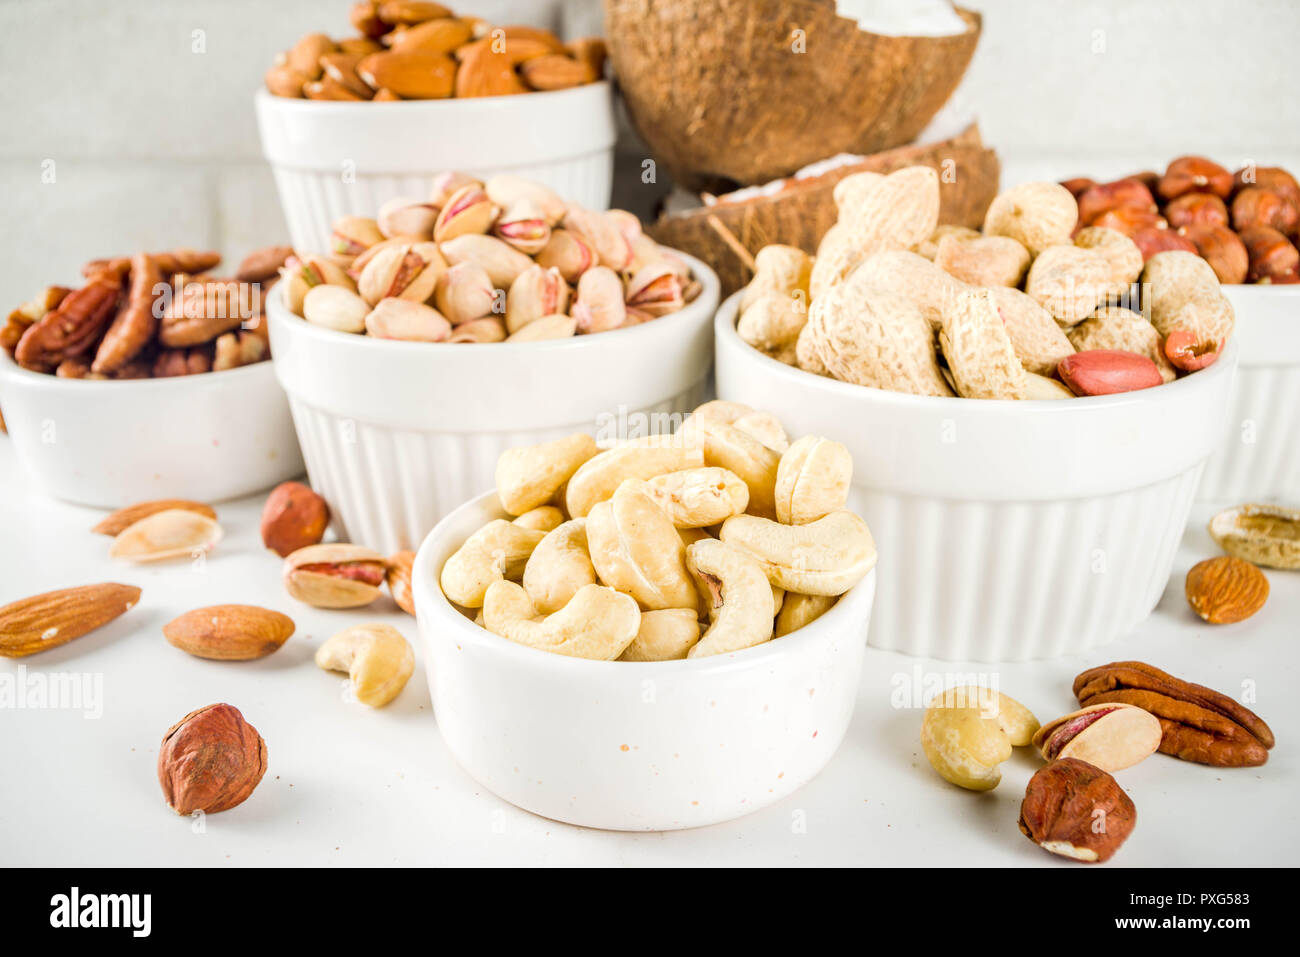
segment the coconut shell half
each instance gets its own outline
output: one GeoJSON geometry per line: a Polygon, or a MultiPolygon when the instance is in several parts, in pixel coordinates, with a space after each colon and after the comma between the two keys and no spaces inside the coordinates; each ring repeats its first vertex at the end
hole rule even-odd
{"type": "Polygon", "coordinates": [[[924,146],[909,146],[872,155],[855,164],[839,167],[816,177],[790,181],[780,192],[731,203],[724,200],[714,205],[663,216],[647,230],[658,242],[701,258],[717,272],[725,296],[746,285],[752,276],[749,261],[731,246],[717,226],[721,226],[744,247],[750,260],[763,246],[778,243],[796,246],[813,255],[823,235],[835,222],[839,214],[832,195],[835,184],[848,175],[864,171],[887,173],[912,165],[928,165],[940,173],[940,223],[980,228],[987,208],[998,191],[1000,164],[996,152],[985,147],[975,124],[953,139],[924,146]]]}
{"type": "Polygon", "coordinates": [[[958,9],[968,28],[964,34],[947,37],[896,37],[866,33],[855,21],[838,16],[830,0],[605,0],[607,45],[633,125],[676,182],[691,190],[719,189],[720,180],[749,186],[788,175],[819,159],[839,153],[870,154],[913,142],[959,84],[973,55],[981,30],[980,14],[958,9]]]}

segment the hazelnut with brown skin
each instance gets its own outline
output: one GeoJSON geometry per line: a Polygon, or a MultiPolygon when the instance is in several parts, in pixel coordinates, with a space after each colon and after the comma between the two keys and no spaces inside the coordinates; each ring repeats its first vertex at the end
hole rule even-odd
{"type": "Polygon", "coordinates": [[[1248,280],[1257,283],[1273,284],[1292,283],[1300,281],[1300,252],[1279,230],[1266,226],[1257,226],[1242,231],[1239,235],[1247,250],[1249,261],[1248,280]]]}
{"type": "Polygon", "coordinates": [[[1126,179],[1108,183],[1094,185],[1078,196],[1079,222],[1085,226],[1094,224],[1098,217],[1105,213],[1118,208],[1127,208],[1153,213],[1157,212],[1157,207],[1154,199],[1145,185],[1135,179],[1126,179]]]}
{"type": "Polygon", "coordinates": [[[191,712],[168,730],[159,748],[157,773],[167,804],[181,816],[197,812],[214,813],[235,807],[248,798],[264,775],[267,764],[267,750],[264,740],[235,707],[220,702],[191,712]]]}
{"type": "Polygon", "coordinates": [[[311,489],[301,483],[290,481],[277,486],[268,497],[262,514],[260,530],[265,546],[284,558],[300,548],[317,544],[322,540],[330,520],[330,510],[325,500],[311,489]]]}
{"type": "Polygon", "coordinates": [[[1175,199],[1166,206],[1164,214],[1173,229],[1196,225],[1208,225],[1227,226],[1229,222],[1228,208],[1222,199],[1212,194],[1204,193],[1189,193],[1175,199]]]}
{"type": "Polygon", "coordinates": [[[1081,760],[1068,757],[1056,760],[1037,771],[1029,781],[1021,808],[1019,827],[1029,839],[1051,853],[1088,863],[1104,862],[1114,855],[1132,831],[1136,820],[1136,807],[1111,774],[1081,760]]]}
{"type": "Polygon", "coordinates": [[[1167,202],[1187,193],[1196,192],[1212,193],[1224,199],[1231,195],[1234,185],[1233,175],[1223,167],[1204,157],[1186,156],[1173,160],[1157,184],[1157,192],[1167,202]]]}
{"type": "Polygon", "coordinates": [[[1260,187],[1248,187],[1238,192],[1232,203],[1232,226],[1239,231],[1256,226],[1269,226],[1285,234],[1292,233],[1300,222],[1300,207],[1279,193],[1260,187]]]}
{"type": "Polygon", "coordinates": [[[1214,270],[1221,285],[1244,283],[1248,272],[1249,262],[1246,247],[1238,235],[1224,225],[1208,224],[1192,224],[1177,231],[1194,244],[1199,255],[1207,261],[1214,270]]]}

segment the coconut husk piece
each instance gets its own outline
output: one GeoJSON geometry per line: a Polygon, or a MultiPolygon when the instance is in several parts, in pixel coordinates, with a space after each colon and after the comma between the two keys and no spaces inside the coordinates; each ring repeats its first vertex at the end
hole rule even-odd
{"type": "Polygon", "coordinates": [[[969,29],[952,37],[892,37],[863,32],[854,21],[837,16],[831,0],[605,0],[607,45],[633,125],[678,185],[697,191],[721,189],[723,181],[749,186],[785,176],[823,157],[845,152],[866,155],[913,142],[954,91],[972,58],[981,30],[981,15],[958,9],[969,29]]]}
{"type": "Polygon", "coordinates": [[[954,139],[923,146],[904,147],[865,157],[862,162],[840,167],[816,177],[790,181],[781,192],[732,203],[725,202],[662,216],[647,230],[658,242],[698,257],[717,271],[725,296],[745,285],[752,276],[752,256],[767,244],[780,243],[799,247],[812,254],[838,215],[833,196],[834,185],[850,174],[865,171],[887,173],[912,165],[926,165],[936,169],[940,177],[940,222],[979,228],[989,205],[998,192],[1000,164],[996,153],[983,145],[977,126],[973,124],[954,139]],[[749,253],[749,260],[737,254],[736,243],[749,253]],[[733,238],[722,237],[720,227],[733,238]]]}

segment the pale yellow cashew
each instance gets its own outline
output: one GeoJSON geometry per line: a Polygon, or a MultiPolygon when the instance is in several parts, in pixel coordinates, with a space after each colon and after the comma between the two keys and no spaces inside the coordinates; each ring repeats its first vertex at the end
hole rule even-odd
{"type": "Polygon", "coordinates": [[[760,564],[747,554],[720,541],[709,539],[695,543],[687,548],[687,567],[700,583],[700,591],[707,601],[711,622],[700,641],[690,649],[687,656],[693,658],[734,652],[766,642],[772,638],[775,614],[772,588],[760,564]]]}
{"type": "Polygon", "coordinates": [[[621,483],[628,479],[647,480],[663,473],[704,466],[704,455],[701,449],[674,442],[668,436],[668,441],[660,445],[631,445],[602,451],[583,464],[569,480],[565,495],[568,513],[573,518],[585,517],[595,505],[610,498],[621,483]]]}
{"type": "Polygon", "coordinates": [[[586,519],[574,519],[559,526],[547,533],[534,550],[524,569],[522,584],[537,611],[547,614],[557,611],[569,602],[579,589],[586,585],[597,583],[596,574],[587,548],[586,519]]]}
{"type": "Polygon", "coordinates": [[[783,453],[791,446],[788,437],[780,422],[774,415],[764,412],[754,412],[739,418],[732,423],[734,427],[758,440],[766,446],[779,454],[783,453]]]}
{"type": "Polygon", "coordinates": [[[786,595],[785,590],[773,584],[771,587],[773,597],[774,615],[778,617],[783,607],[786,595]]]}
{"type": "Polygon", "coordinates": [[[794,443],[782,456],[778,466],[774,493],[777,520],[784,524],[806,524],[845,507],[852,475],[852,456],[843,444],[817,436],[805,436],[794,443]]]}
{"type": "Polygon", "coordinates": [[[503,578],[516,579],[522,575],[528,558],[544,536],[544,532],[523,527],[503,519],[491,521],[476,532],[448,559],[441,572],[440,583],[444,594],[450,601],[467,608],[480,608],[490,583],[503,578]]]}
{"type": "Polygon", "coordinates": [[[785,600],[776,617],[775,636],[779,638],[799,630],[814,621],[830,609],[838,599],[834,597],[797,594],[792,592],[786,594],[785,600]]]}
{"type": "Polygon", "coordinates": [[[548,505],[531,509],[514,519],[513,524],[536,531],[549,532],[556,528],[565,521],[563,511],[557,507],[548,505]]]}
{"type": "Polygon", "coordinates": [[[667,514],[633,483],[624,483],[610,499],[596,504],[587,517],[587,541],[590,557],[600,581],[634,598],[646,610],[670,608],[695,608],[698,602],[695,587],[685,564],[685,546],[667,514]]]}
{"type": "Polygon", "coordinates": [[[527,447],[507,450],[498,459],[495,476],[498,493],[503,508],[509,513],[517,516],[547,503],[581,466],[600,451],[592,436],[580,433],[557,440],[527,447]]]}
{"type": "Polygon", "coordinates": [[[765,445],[761,441],[733,426],[714,421],[693,419],[692,437],[702,450],[705,465],[727,469],[741,478],[749,489],[749,510],[751,514],[767,517],[775,517],[774,490],[780,454],[765,445]]]}
{"type": "Polygon", "coordinates": [[[996,787],[1001,777],[999,765],[1011,756],[1013,746],[1024,746],[1031,742],[1040,724],[1024,706],[1005,695],[978,686],[963,686],[950,689],[939,695],[928,705],[922,722],[921,743],[927,758],[938,773],[951,783],[971,790],[984,791],[996,787]]]}
{"type": "Polygon", "coordinates": [[[642,612],[640,627],[634,640],[623,652],[619,661],[657,661],[685,659],[692,647],[700,640],[700,626],[695,609],[675,608],[642,612]]]}
{"type": "Polygon", "coordinates": [[[328,639],[318,650],[315,656],[316,665],[324,670],[348,673],[352,689],[358,701],[373,708],[383,707],[400,693],[411,676],[414,668],[414,654],[409,642],[394,628],[385,624],[374,623],[350,627],[328,639]]]}
{"type": "Polygon", "coordinates": [[[789,591],[810,595],[838,596],[852,588],[875,566],[877,554],[871,533],[863,520],[849,511],[836,511],[816,521],[803,525],[788,525],[751,515],[736,516],[723,523],[720,535],[722,541],[746,553],[758,561],[772,583],[789,591]]]}
{"type": "Polygon", "coordinates": [[[744,513],[749,501],[749,488],[738,476],[726,469],[715,467],[703,467],[667,473],[638,484],[642,491],[664,510],[677,528],[700,528],[721,523],[727,518],[744,513]]]}
{"type": "Polygon", "coordinates": [[[523,588],[513,582],[502,580],[493,583],[487,592],[483,608],[484,626],[495,634],[524,645],[562,655],[602,660],[617,659],[636,637],[639,629],[641,614],[635,600],[608,587],[593,584],[582,587],[561,610],[539,619],[523,588]]]}
{"type": "Polygon", "coordinates": [[[697,541],[708,539],[713,537],[705,528],[680,528],[678,531],[684,545],[688,546],[697,541]]]}

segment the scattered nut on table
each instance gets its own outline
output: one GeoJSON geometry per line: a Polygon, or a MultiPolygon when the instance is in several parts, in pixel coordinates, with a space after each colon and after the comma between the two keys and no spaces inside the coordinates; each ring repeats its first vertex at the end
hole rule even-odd
{"type": "Polygon", "coordinates": [[[414,652],[404,636],[388,624],[373,623],[350,627],[332,636],[316,651],[315,660],[317,666],[325,670],[347,673],[350,679],[350,690],[361,703],[376,708],[385,706],[402,691],[414,671],[414,652]]]}
{"type": "Polygon", "coordinates": [[[167,804],[181,816],[196,812],[213,813],[227,810],[244,802],[258,785],[267,768],[267,747],[261,736],[234,706],[222,702],[189,713],[167,731],[159,748],[157,774],[167,804]]]}
{"type": "Polygon", "coordinates": [[[1132,801],[1109,773],[1077,758],[1067,757],[1053,762],[1038,770],[1030,780],[1021,806],[1019,828],[1028,838],[1048,852],[1082,862],[1093,863],[1104,862],[1114,855],[1132,832],[1136,819],[1136,810],[1132,801]]]}
{"type": "Polygon", "coordinates": [[[846,508],[852,465],[847,448],[815,435],[791,443],[776,418],[738,403],[714,401],[697,408],[674,434],[633,438],[603,449],[584,434],[503,453],[497,465],[498,499],[509,518],[496,518],[478,529],[446,560],[438,576],[443,596],[490,631],[517,642],[563,655],[642,662],[734,653],[792,633],[820,618],[875,567],[876,549],[866,524],[846,508]]]}
{"type": "Polygon", "coordinates": [[[936,696],[927,706],[922,722],[921,743],[928,760],[940,776],[951,783],[970,790],[982,791],[994,789],[1001,780],[1000,765],[1011,757],[1012,748],[1030,745],[1040,725],[1028,709],[1005,694],[980,686],[967,685],[951,688],[936,696]]]}

